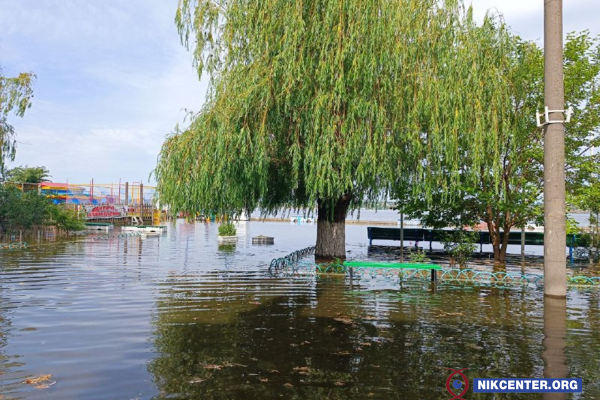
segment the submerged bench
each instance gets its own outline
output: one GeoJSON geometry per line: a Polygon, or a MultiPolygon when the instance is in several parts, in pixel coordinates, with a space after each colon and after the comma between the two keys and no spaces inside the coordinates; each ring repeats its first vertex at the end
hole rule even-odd
{"type": "Polygon", "coordinates": [[[400,269],[408,269],[427,270],[431,270],[431,281],[436,283],[437,279],[437,275],[436,271],[443,269],[440,265],[433,264],[413,263],[389,263],[381,262],[359,261],[346,261],[343,265],[347,267],[351,268],[350,272],[352,275],[352,268],[377,268],[400,269]]]}
{"type": "MultiPolygon", "coordinates": [[[[400,228],[367,227],[367,232],[370,246],[373,240],[388,240],[401,241],[401,232],[400,228]]],[[[403,238],[406,241],[425,241],[425,230],[420,228],[405,228],[403,238]]]]}
{"type": "MultiPolygon", "coordinates": [[[[403,241],[425,242],[429,242],[430,251],[433,251],[432,242],[442,242],[445,235],[454,233],[457,230],[437,230],[425,228],[403,228],[403,241]]],[[[509,233],[508,242],[509,245],[532,245],[543,246],[544,242],[544,232],[525,232],[524,242],[521,231],[513,231],[509,233]]],[[[386,240],[401,241],[401,228],[375,227],[367,227],[367,234],[369,241],[371,247],[373,240],[386,240]]],[[[493,244],[489,231],[478,231],[480,250],[483,253],[483,245],[493,244]]],[[[566,245],[573,253],[573,248],[580,245],[582,238],[575,235],[568,235],[566,245]]],[[[500,240],[504,239],[504,232],[500,232],[500,240]]]]}

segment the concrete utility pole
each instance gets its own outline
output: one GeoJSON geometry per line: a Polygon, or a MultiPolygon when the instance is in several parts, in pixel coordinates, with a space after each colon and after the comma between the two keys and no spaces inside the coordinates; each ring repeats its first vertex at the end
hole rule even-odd
{"type": "Polygon", "coordinates": [[[544,128],[544,223],[545,227],[544,246],[544,292],[547,297],[562,298],[566,297],[566,259],[565,250],[566,244],[565,195],[565,165],[564,124],[556,121],[564,121],[566,115],[561,111],[565,109],[564,98],[563,48],[563,0],[544,0],[544,54],[545,76],[545,105],[550,110],[562,110],[558,112],[550,112],[544,128]]]}

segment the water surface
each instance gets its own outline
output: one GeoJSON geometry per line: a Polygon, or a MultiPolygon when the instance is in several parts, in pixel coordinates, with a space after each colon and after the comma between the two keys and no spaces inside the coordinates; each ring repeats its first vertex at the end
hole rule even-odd
{"type": "MultiPolygon", "coordinates": [[[[240,243],[233,248],[218,248],[216,224],[187,224],[179,221],[162,237],[97,239],[90,237],[34,245],[25,251],[0,252],[0,390],[3,399],[368,399],[450,399],[444,385],[450,368],[468,368],[467,377],[537,377],[562,375],[584,379],[584,394],[567,398],[600,399],[600,290],[570,290],[567,303],[545,303],[541,292],[532,288],[501,289],[477,286],[439,285],[434,292],[428,283],[412,283],[401,289],[388,282],[354,283],[339,278],[299,277],[272,277],[265,266],[271,259],[315,243],[315,226],[250,222],[239,226],[240,243]],[[275,246],[252,246],[251,237],[260,234],[275,236],[275,246]],[[46,389],[22,382],[51,373],[46,389]]],[[[365,226],[347,226],[348,249],[354,258],[368,257],[365,226]]],[[[470,392],[464,399],[540,399],[543,395],[476,395],[470,392]]]]}

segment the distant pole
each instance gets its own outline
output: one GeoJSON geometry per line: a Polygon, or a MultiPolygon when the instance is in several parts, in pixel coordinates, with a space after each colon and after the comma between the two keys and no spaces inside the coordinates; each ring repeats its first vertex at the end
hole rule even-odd
{"type": "MultiPolygon", "coordinates": [[[[549,123],[544,126],[544,223],[545,227],[544,244],[544,290],[545,296],[557,298],[566,298],[566,264],[565,173],[564,123],[549,123]]],[[[551,110],[564,110],[563,39],[563,0],[544,0],[544,48],[545,84],[545,105],[551,110]]],[[[549,113],[550,120],[555,121],[564,120],[564,114],[560,112],[549,113]]]]}
{"type": "Polygon", "coordinates": [[[125,194],[125,199],[124,201],[127,206],[129,203],[129,183],[127,182],[125,182],[125,186],[124,191],[125,191],[124,196],[125,194]]]}
{"type": "Polygon", "coordinates": [[[404,215],[403,210],[400,214],[400,238],[401,244],[400,248],[401,262],[404,262],[404,215]]]}
{"type": "Polygon", "coordinates": [[[144,222],[144,212],[143,193],[143,185],[140,181],[139,190],[139,194],[140,212],[140,217],[142,221],[142,225],[144,222]]]}
{"type": "Polygon", "coordinates": [[[524,225],[521,229],[521,260],[522,268],[524,268],[525,264],[525,246],[526,236],[525,231],[525,227],[524,225]]]}

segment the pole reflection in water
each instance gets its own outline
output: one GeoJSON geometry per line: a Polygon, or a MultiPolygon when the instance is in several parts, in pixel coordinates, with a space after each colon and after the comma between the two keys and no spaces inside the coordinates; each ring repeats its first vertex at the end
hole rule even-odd
{"type": "MultiPolygon", "coordinates": [[[[566,378],[568,372],[567,363],[567,359],[565,351],[566,347],[566,337],[567,331],[566,327],[567,317],[566,299],[559,299],[544,297],[544,333],[542,358],[544,362],[544,378],[566,378]]],[[[561,400],[566,399],[566,393],[543,393],[543,400],[561,400]]]]}

